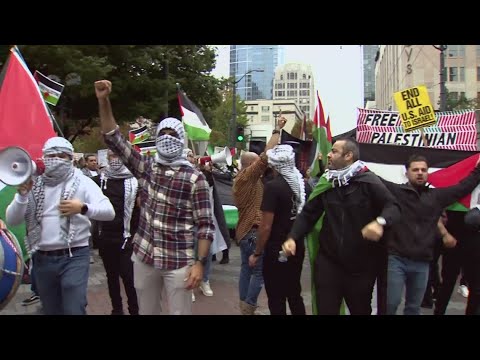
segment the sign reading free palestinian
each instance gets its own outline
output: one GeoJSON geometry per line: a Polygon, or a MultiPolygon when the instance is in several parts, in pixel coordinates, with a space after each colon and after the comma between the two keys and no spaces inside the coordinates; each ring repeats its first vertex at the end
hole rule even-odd
{"type": "MultiPolygon", "coordinates": [[[[362,143],[389,144],[423,147],[424,145],[420,130],[406,132],[402,125],[400,114],[398,112],[366,109],[359,109],[357,121],[357,141],[362,143]]],[[[477,151],[476,138],[476,118],[474,110],[462,110],[464,111],[441,112],[435,114],[437,121],[436,125],[423,129],[429,147],[436,148],[456,150],[473,151],[477,151]]]]}
{"type": "Polygon", "coordinates": [[[406,132],[434,125],[436,121],[434,110],[430,102],[427,89],[424,85],[415,87],[394,93],[394,97],[401,116],[403,126],[406,132]]]}

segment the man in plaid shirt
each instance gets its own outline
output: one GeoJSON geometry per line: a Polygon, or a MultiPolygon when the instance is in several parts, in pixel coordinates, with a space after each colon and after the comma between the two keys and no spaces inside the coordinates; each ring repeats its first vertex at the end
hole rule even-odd
{"type": "Polygon", "coordinates": [[[102,131],[107,146],[120,157],[123,162],[139,181],[145,200],[142,204],[139,227],[133,241],[134,282],[139,304],[139,314],[161,314],[162,295],[166,294],[166,300],[169,314],[190,315],[192,311],[192,303],[191,290],[199,286],[203,273],[214,231],[213,216],[209,199],[209,185],[204,175],[193,167],[183,154],[184,142],[184,126],[178,119],[168,118],[161,121],[157,128],[156,146],[157,154],[153,157],[142,155],[134,150],[121,134],[114,118],[109,98],[112,86],[110,81],[102,80],[95,82],[95,89],[98,100],[102,131]],[[194,245],[198,238],[198,246],[194,245]]]}

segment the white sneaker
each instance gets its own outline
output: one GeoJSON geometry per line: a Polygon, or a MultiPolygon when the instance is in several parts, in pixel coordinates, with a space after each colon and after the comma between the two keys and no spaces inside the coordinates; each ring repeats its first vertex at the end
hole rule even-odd
{"type": "Polygon", "coordinates": [[[196,299],[193,290],[192,293],[192,302],[195,302],[196,299]]]}
{"type": "Polygon", "coordinates": [[[459,293],[463,296],[463,297],[468,298],[469,295],[469,291],[468,287],[464,285],[460,285],[457,291],[459,293]]]}
{"type": "Polygon", "coordinates": [[[205,296],[209,297],[213,296],[213,292],[210,286],[209,281],[205,282],[202,281],[200,285],[200,289],[205,296]]]}

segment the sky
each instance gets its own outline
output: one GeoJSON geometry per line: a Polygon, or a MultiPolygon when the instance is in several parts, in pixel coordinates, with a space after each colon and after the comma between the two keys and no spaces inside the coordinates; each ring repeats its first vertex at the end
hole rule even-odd
{"type": "MultiPolygon", "coordinates": [[[[332,134],[336,135],[346,132],[356,127],[356,109],[363,106],[363,65],[361,49],[360,45],[283,45],[285,57],[285,64],[294,62],[311,65],[315,82],[315,90],[318,90],[326,116],[330,115],[332,134]]],[[[229,77],[229,45],[214,45],[218,48],[217,65],[212,74],[218,77],[229,77]]]]}

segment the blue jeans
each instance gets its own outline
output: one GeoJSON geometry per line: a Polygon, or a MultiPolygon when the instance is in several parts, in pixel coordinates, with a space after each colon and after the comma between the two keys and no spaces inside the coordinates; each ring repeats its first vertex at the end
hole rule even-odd
{"type": "Polygon", "coordinates": [[[430,263],[422,261],[415,261],[395,255],[389,255],[388,260],[387,300],[387,315],[395,315],[398,307],[400,303],[404,286],[406,287],[404,315],[420,315],[421,304],[424,296],[428,281],[430,263]]]}
{"type": "Polygon", "coordinates": [[[203,282],[207,282],[209,281],[209,277],[211,270],[212,260],[212,256],[214,255],[209,254],[207,257],[207,261],[204,267],[203,278],[203,282]]]}
{"type": "Polygon", "coordinates": [[[37,252],[34,255],[35,280],[41,300],[45,315],[85,315],[87,303],[87,289],[89,273],[90,248],[87,246],[72,251],[72,258],[68,254],[56,256],[42,254],[37,252]]]}
{"type": "Polygon", "coordinates": [[[36,282],[35,273],[35,268],[33,265],[33,260],[30,260],[30,265],[32,268],[30,276],[31,286],[31,290],[34,295],[38,296],[38,290],[36,282]]]}
{"type": "Polygon", "coordinates": [[[254,253],[256,245],[256,239],[257,231],[251,231],[240,241],[241,259],[241,268],[239,282],[239,290],[240,300],[245,302],[253,306],[257,306],[257,300],[263,286],[264,281],[263,278],[263,256],[259,257],[255,267],[251,268],[249,265],[249,257],[254,253]]]}

